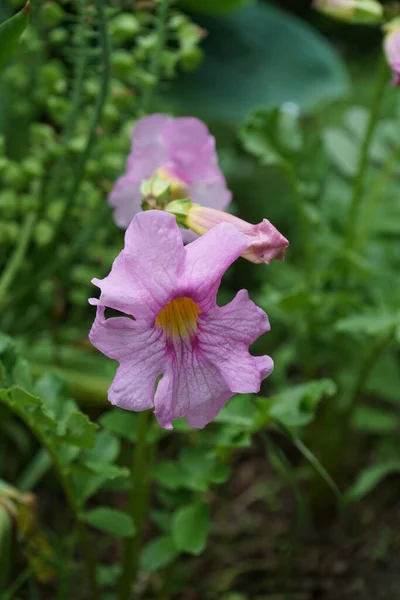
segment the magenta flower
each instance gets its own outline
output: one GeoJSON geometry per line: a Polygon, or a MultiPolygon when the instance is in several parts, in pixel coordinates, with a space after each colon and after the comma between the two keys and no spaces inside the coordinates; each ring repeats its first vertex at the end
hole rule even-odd
{"type": "Polygon", "coordinates": [[[398,86],[400,83],[400,19],[397,19],[387,26],[388,32],[384,41],[384,47],[387,61],[393,72],[393,85],[398,86]]]}
{"type": "Polygon", "coordinates": [[[132,137],[132,146],[125,173],[116,183],[109,197],[110,204],[115,207],[114,218],[117,225],[123,228],[127,228],[134,215],[141,211],[142,195],[140,189],[141,183],[156,173],[171,181],[178,197],[190,196],[194,202],[224,210],[231,201],[231,192],[227,189],[225,180],[219,167],[215,146],[215,141],[204,124],[194,117],[174,118],[161,114],[154,114],[140,120],[135,126],[132,137]]]}
{"type": "Polygon", "coordinates": [[[251,393],[259,391],[262,380],[272,372],[273,362],[269,356],[253,357],[247,349],[260,335],[269,330],[268,316],[250,300],[246,291],[242,289],[232,302],[221,308],[216,303],[216,297],[221,278],[226,270],[248,247],[247,239],[231,225],[226,223],[221,224],[185,247],[174,216],[161,211],[146,211],[135,216],[126,232],[124,249],[115,260],[109,275],[102,280],[94,279],[93,283],[101,289],[100,299],[89,301],[97,306],[97,315],[89,336],[93,345],[107,356],[121,363],[108,393],[110,402],[124,409],[138,411],[155,408],[155,414],[161,426],[168,429],[172,428],[171,421],[183,416],[191,427],[203,427],[214,418],[230,397],[237,393],[251,393]],[[118,310],[130,316],[106,318],[105,307],[118,310]]]}

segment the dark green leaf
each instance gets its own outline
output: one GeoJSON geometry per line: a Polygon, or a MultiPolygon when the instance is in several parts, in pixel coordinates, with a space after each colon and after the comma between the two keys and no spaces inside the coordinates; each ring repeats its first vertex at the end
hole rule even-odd
{"type": "Polygon", "coordinates": [[[118,436],[129,441],[135,441],[136,437],[136,431],[137,417],[135,413],[117,408],[115,408],[101,416],[100,423],[101,425],[118,436]]]}
{"type": "Polygon", "coordinates": [[[389,462],[369,467],[362,471],[353,485],[347,492],[345,498],[347,501],[351,502],[359,500],[370,492],[388,476],[396,473],[400,473],[400,461],[389,461],[389,462]]]}
{"type": "Polygon", "coordinates": [[[256,0],[179,0],[179,4],[185,9],[207,14],[213,14],[226,13],[237,9],[245,5],[253,3],[256,0]]]}
{"type": "Polygon", "coordinates": [[[81,514],[80,518],[93,527],[109,534],[121,537],[131,537],[135,532],[135,527],[132,518],[127,514],[117,510],[105,507],[99,507],[81,514]]]}
{"type": "Polygon", "coordinates": [[[0,70],[11,56],[15,50],[18,44],[20,38],[28,23],[29,19],[30,6],[28,1],[23,9],[15,15],[4,22],[0,24],[0,70]]]}
{"type": "Polygon", "coordinates": [[[352,422],[352,427],[358,431],[375,435],[380,435],[392,433],[399,431],[400,433],[400,417],[393,412],[385,410],[382,408],[377,408],[370,406],[360,405],[355,412],[352,422]]]}
{"type": "Polygon", "coordinates": [[[347,89],[347,76],[342,65],[329,43],[304,22],[274,7],[260,2],[220,18],[196,18],[197,22],[209,32],[204,42],[205,59],[198,70],[193,74],[182,75],[178,80],[171,83],[167,99],[178,111],[193,114],[202,118],[225,122],[243,120],[248,112],[256,106],[266,107],[279,105],[286,102],[294,102],[302,108],[309,108],[319,102],[342,95],[347,89]]]}
{"type": "Polygon", "coordinates": [[[98,426],[90,421],[86,414],[79,412],[75,412],[69,415],[66,425],[66,432],[62,439],[63,442],[72,445],[88,449],[93,447],[95,442],[95,433],[98,428],[98,426]]]}
{"type": "Polygon", "coordinates": [[[172,527],[172,536],[178,550],[197,555],[201,553],[205,548],[211,525],[209,515],[209,510],[208,505],[200,502],[195,504],[181,508],[173,514],[172,527]]]}
{"type": "Polygon", "coordinates": [[[148,543],[145,547],[141,555],[140,560],[142,569],[147,572],[154,572],[170,563],[179,555],[173,539],[171,536],[162,536],[148,543]]]}

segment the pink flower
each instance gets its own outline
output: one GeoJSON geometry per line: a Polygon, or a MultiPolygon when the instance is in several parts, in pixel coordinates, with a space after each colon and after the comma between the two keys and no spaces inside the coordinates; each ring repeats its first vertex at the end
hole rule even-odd
{"type": "Polygon", "coordinates": [[[172,428],[171,421],[183,416],[191,427],[203,427],[214,418],[229,398],[238,393],[254,393],[259,391],[262,380],[272,372],[273,362],[269,356],[253,357],[247,349],[260,335],[269,330],[268,316],[250,300],[245,290],[240,291],[232,302],[221,308],[216,303],[216,297],[221,278],[226,270],[247,248],[249,242],[231,225],[224,222],[185,247],[174,216],[161,211],[147,211],[136,215],[126,232],[124,249],[115,260],[109,275],[102,280],[94,279],[93,283],[101,289],[100,300],[91,299],[91,304],[97,304],[97,315],[89,336],[93,345],[106,355],[120,363],[109,393],[109,402],[128,410],[141,411],[155,407],[155,414],[162,428],[172,428]],[[130,316],[106,318],[105,307],[120,311],[130,316]]]}
{"type": "Polygon", "coordinates": [[[384,41],[384,47],[387,60],[393,72],[393,85],[400,85],[400,19],[396,19],[387,26],[388,32],[384,41]]]}
{"type": "Polygon", "coordinates": [[[240,232],[244,234],[248,242],[248,248],[242,253],[242,257],[254,263],[258,264],[262,263],[269,264],[273,259],[284,260],[285,252],[289,244],[288,240],[265,218],[260,224],[253,225],[237,217],[225,212],[192,204],[187,213],[184,224],[193,231],[200,235],[213,228],[218,224],[223,222],[230,223],[240,232]]]}
{"type": "Polygon", "coordinates": [[[157,172],[163,177],[171,180],[176,191],[181,189],[184,198],[186,191],[194,201],[207,206],[223,209],[231,202],[231,192],[227,189],[225,180],[218,165],[218,160],[215,148],[215,141],[204,124],[194,117],[174,118],[161,114],[154,114],[140,120],[136,125],[132,137],[132,146],[125,173],[116,183],[109,197],[110,204],[115,207],[114,218],[117,225],[123,228],[127,228],[134,215],[141,211],[142,196],[140,187],[143,180],[150,178],[157,172]]]}

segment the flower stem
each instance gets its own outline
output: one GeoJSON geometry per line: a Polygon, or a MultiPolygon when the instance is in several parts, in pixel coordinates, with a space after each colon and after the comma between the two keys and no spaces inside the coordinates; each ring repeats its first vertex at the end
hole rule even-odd
{"type": "Polygon", "coordinates": [[[354,181],[347,222],[347,228],[345,236],[345,246],[348,250],[353,246],[353,242],[357,228],[357,219],[359,215],[359,210],[364,191],[365,177],[371,145],[378,121],[381,106],[385,91],[387,87],[388,77],[386,60],[382,59],[378,72],[375,91],[373,98],[368,125],[365,134],[362,144],[360,154],[357,173],[354,181]]]}
{"type": "Polygon", "coordinates": [[[149,446],[147,442],[147,436],[149,429],[151,411],[144,411],[138,414],[138,421],[137,440],[134,449],[131,470],[131,487],[127,511],[133,519],[136,529],[135,534],[131,537],[126,539],[124,550],[123,565],[123,569],[120,582],[119,595],[119,600],[130,600],[132,596],[132,587],[136,579],[138,567],[139,555],[142,543],[150,483],[151,479],[150,475],[151,461],[154,449],[149,446]]]}

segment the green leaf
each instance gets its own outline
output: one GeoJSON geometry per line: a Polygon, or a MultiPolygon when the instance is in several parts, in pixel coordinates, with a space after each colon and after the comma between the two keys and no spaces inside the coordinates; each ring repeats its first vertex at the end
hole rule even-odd
{"type": "Polygon", "coordinates": [[[290,101],[307,110],[322,101],[340,96],[346,92],[348,81],[343,66],[329,43],[306,23],[274,7],[259,2],[223,17],[198,17],[195,21],[209,32],[203,44],[205,58],[200,67],[194,74],[182,75],[170,85],[165,98],[178,112],[189,113],[201,118],[224,122],[241,122],[254,106],[271,107],[290,101]]]}
{"type": "Polygon", "coordinates": [[[354,176],[358,168],[359,145],[355,139],[341,130],[339,129],[332,128],[325,131],[323,136],[325,147],[333,165],[337,168],[339,172],[348,177],[354,176]]]}
{"type": "Polygon", "coordinates": [[[99,507],[81,514],[80,517],[84,522],[101,531],[109,534],[121,537],[130,537],[134,535],[135,531],[135,527],[132,518],[128,515],[118,510],[105,507],[99,507]]]}
{"type": "Polygon", "coordinates": [[[371,310],[370,312],[352,316],[342,319],[335,324],[336,331],[343,332],[356,336],[362,334],[369,335],[375,337],[389,334],[391,330],[396,327],[400,327],[400,313],[388,314],[387,312],[373,311],[371,310]]]}
{"type": "Polygon", "coordinates": [[[256,0],[179,0],[179,3],[184,9],[191,10],[201,13],[208,14],[221,14],[236,10],[241,7],[252,3],[256,0]]]}
{"type": "Polygon", "coordinates": [[[237,395],[230,400],[222,409],[216,417],[214,421],[219,423],[233,425],[243,430],[251,430],[255,427],[258,411],[250,395],[237,395]]]}
{"type": "Polygon", "coordinates": [[[136,433],[137,417],[135,413],[117,408],[114,408],[103,415],[100,419],[100,424],[105,428],[122,438],[132,442],[136,440],[136,433]]]}
{"type": "Polygon", "coordinates": [[[147,572],[153,572],[167,565],[175,559],[178,555],[178,551],[172,537],[170,536],[162,536],[148,543],[145,547],[140,558],[141,568],[147,572]]]}
{"type": "Polygon", "coordinates": [[[93,447],[95,443],[95,434],[99,426],[90,421],[86,414],[77,411],[69,415],[66,426],[66,432],[62,439],[63,442],[69,444],[82,448],[89,449],[93,447]]]}
{"type": "Polygon", "coordinates": [[[278,395],[268,399],[267,403],[264,407],[265,414],[265,418],[272,418],[285,427],[289,428],[303,426],[309,424],[313,419],[316,407],[324,396],[333,396],[336,392],[336,385],[331,379],[321,379],[298,385],[283,391],[278,395]]]}
{"type": "Polygon", "coordinates": [[[240,130],[240,138],[245,149],[251,154],[257,157],[261,163],[267,165],[280,164],[286,161],[294,159],[301,150],[303,146],[303,141],[297,115],[290,110],[283,108],[271,108],[269,109],[257,109],[251,112],[240,130]]]}
{"type": "Polygon", "coordinates": [[[181,451],[179,459],[179,467],[184,483],[185,481],[184,487],[191,490],[204,492],[208,490],[213,480],[213,474],[215,467],[215,457],[204,452],[204,450],[195,448],[186,448],[181,451]]]}
{"type": "Polygon", "coordinates": [[[391,461],[384,463],[369,467],[362,471],[355,482],[346,493],[345,498],[348,502],[353,502],[359,500],[370,492],[388,476],[396,473],[400,473],[400,461],[391,461]]]}
{"type": "Polygon", "coordinates": [[[0,70],[11,56],[15,50],[18,44],[20,38],[28,23],[29,19],[30,5],[28,1],[22,10],[12,17],[0,24],[0,70]]]}
{"type": "Polygon", "coordinates": [[[365,405],[361,405],[357,409],[352,420],[352,427],[356,430],[367,434],[380,435],[394,433],[400,430],[400,418],[393,412],[379,408],[365,405]]]}
{"type": "Polygon", "coordinates": [[[204,550],[210,529],[211,525],[210,521],[208,505],[199,501],[198,503],[181,508],[174,513],[172,521],[172,536],[178,550],[190,553],[196,555],[200,554],[204,550]]]}
{"type": "Polygon", "coordinates": [[[186,477],[180,467],[176,462],[170,461],[160,461],[157,465],[155,471],[155,477],[159,484],[169,489],[174,490],[184,487],[186,483],[185,478],[186,477]]]}

